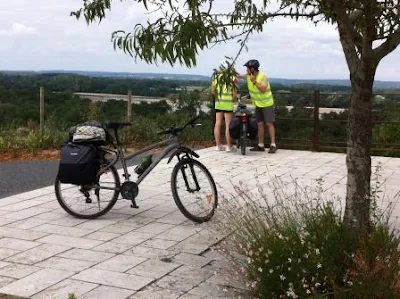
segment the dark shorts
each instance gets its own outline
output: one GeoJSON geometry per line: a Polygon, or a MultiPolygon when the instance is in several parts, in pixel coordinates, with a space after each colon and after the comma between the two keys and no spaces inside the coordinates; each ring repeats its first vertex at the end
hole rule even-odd
{"type": "Polygon", "coordinates": [[[257,122],[262,122],[266,123],[271,122],[275,122],[275,107],[273,106],[269,106],[271,107],[266,107],[262,108],[258,107],[255,108],[255,117],[257,122]]]}
{"type": "Polygon", "coordinates": [[[215,109],[215,113],[221,112],[224,113],[233,113],[232,109],[231,111],[225,110],[215,109]]]}

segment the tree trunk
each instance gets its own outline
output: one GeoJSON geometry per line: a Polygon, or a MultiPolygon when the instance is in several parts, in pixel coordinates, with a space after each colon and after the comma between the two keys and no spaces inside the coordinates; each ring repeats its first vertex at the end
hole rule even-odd
{"type": "Polygon", "coordinates": [[[372,119],[372,92],[374,79],[377,65],[370,61],[363,60],[351,75],[352,87],[347,129],[347,154],[346,161],[348,174],[347,177],[347,189],[345,213],[344,222],[358,234],[366,233],[370,227],[370,190],[371,168],[372,119]]]}

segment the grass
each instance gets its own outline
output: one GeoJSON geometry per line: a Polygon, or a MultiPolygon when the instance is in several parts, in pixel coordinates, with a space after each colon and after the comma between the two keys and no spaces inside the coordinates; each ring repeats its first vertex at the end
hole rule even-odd
{"type": "MultiPolygon", "coordinates": [[[[7,154],[11,158],[15,158],[24,153],[28,153],[34,155],[39,153],[44,150],[48,150],[59,149],[66,140],[68,135],[69,128],[58,128],[54,122],[49,121],[42,132],[37,128],[32,128],[25,130],[19,130],[9,127],[0,131],[0,153],[7,154]]],[[[146,117],[136,116],[132,119],[132,126],[126,128],[120,131],[122,141],[125,147],[140,148],[152,143],[163,140],[166,136],[156,134],[160,131],[169,127],[183,125],[188,119],[188,115],[178,114],[166,114],[151,119],[146,117]]],[[[188,145],[202,146],[209,145],[213,142],[213,137],[211,133],[211,121],[208,116],[203,116],[200,120],[203,126],[194,128],[187,128],[180,136],[182,142],[188,145]]]]}

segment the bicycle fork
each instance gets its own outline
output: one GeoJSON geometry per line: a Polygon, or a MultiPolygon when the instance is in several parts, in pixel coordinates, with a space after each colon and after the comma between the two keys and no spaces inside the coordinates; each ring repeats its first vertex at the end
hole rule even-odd
{"type": "MultiPolygon", "coordinates": [[[[182,175],[184,179],[187,190],[189,193],[193,193],[199,191],[200,189],[199,183],[198,182],[197,177],[194,170],[193,163],[190,163],[189,161],[189,166],[195,185],[195,189],[191,188],[189,183],[188,180],[186,172],[184,168],[181,169],[182,175]]],[[[191,161],[191,159],[188,160],[191,161]]],[[[184,167],[187,168],[187,167],[188,166],[184,167]]]]}

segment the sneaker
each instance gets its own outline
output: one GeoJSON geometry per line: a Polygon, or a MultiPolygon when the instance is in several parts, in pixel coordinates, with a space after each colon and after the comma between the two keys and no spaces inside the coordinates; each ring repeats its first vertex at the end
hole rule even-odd
{"type": "Polygon", "coordinates": [[[234,146],[227,146],[226,148],[226,152],[232,152],[236,151],[236,147],[234,146]]]}
{"type": "Polygon", "coordinates": [[[275,146],[270,146],[270,148],[268,152],[269,153],[276,153],[277,149],[277,147],[275,146]]]}
{"type": "Polygon", "coordinates": [[[223,151],[226,149],[221,145],[217,145],[215,148],[216,151],[223,151]]]}
{"type": "Polygon", "coordinates": [[[257,145],[257,146],[254,147],[249,150],[251,151],[265,151],[265,148],[263,147],[261,147],[257,145]]]}

